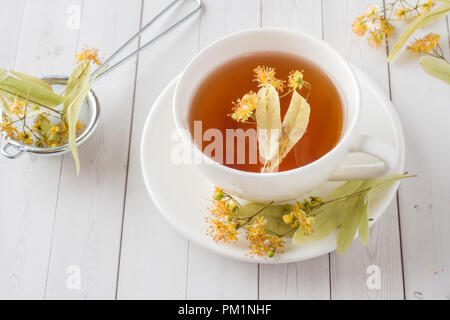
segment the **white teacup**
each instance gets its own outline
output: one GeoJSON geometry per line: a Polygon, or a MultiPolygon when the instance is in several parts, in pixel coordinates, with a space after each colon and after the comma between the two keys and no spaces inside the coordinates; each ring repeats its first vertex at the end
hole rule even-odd
{"type": "Polygon", "coordinates": [[[348,152],[360,152],[369,154],[384,162],[384,171],[381,175],[390,173],[397,159],[397,152],[393,147],[378,138],[359,135],[358,127],[361,107],[360,90],[356,77],[349,65],[336,50],[322,40],[298,31],[274,28],[260,28],[239,32],[218,40],[199,53],[187,66],[180,77],[174,96],[173,111],[176,127],[184,142],[192,148],[195,158],[204,159],[203,153],[194,143],[189,130],[188,116],[194,94],[207,75],[231,59],[250,53],[275,51],[298,55],[315,63],[325,71],[341,93],[344,107],[344,123],[340,140],[334,148],[317,160],[307,165],[292,170],[272,173],[257,173],[235,170],[212,160],[198,164],[200,170],[211,182],[236,196],[253,201],[280,201],[293,199],[307,192],[327,180],[345,180],[375,177],[381,173],[369,166],[339,166],[348,152]]]}

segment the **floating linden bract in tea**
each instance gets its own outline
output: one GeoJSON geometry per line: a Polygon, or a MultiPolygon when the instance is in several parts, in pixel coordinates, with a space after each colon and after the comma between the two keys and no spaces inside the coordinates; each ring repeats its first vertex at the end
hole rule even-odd
{"type": "Polygon", "coordinates": [[[280,97],[278,92],[282,92],[284,88],[284,81],[276,78],[274,68],[263,66],[259,66],[254,69],[255,80],[258,84],[259,90],[257,94],[250,92],[246,94],[240,99],[233,103],[234,107],[231,116],[235,121],[246,123],[250,119],[256,120],[257,133],[259,154],[264,163],[263,172],[274,172],[286,156],[305,133],[309,122],[310,107],[307,101],[311,89],[311,85],[303,79],[303,72],[296,70],[291,72],[288,78],[288,87],[291,89],[285,94],[280,97]],[[291,95],[291,102],[282,123],[281,121],[280,106],[280,99],[288,96],[291,95]],[[300,95],[298,91],[305,87],[309,90],[306,98],[300,95]]]}

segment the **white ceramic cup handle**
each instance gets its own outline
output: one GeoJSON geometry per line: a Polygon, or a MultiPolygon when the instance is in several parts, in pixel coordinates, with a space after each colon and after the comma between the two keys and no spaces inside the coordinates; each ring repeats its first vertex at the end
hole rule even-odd
{"type": "Polygon", "coordinates": [[[380,163],[357,165],[342,165],[338,167],[331,177],[330,180],[340,181],[358,179],[364,179],[377,178],[383,176],[392,172],[397,161],[398,153],[392,146],[381,139],[364,135],[360,135],[351,148],[349,152],[359,152],[368,154],[375,157],[384,163],[384,165],[380,163]]]}

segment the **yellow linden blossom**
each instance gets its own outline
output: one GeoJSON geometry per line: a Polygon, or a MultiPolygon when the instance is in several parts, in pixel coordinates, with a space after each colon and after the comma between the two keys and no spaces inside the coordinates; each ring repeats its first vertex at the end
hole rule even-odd
{"type": "Polygon", "coordinates": [[[402,8],[396,9],[394,13],[395,15],[398,19],[402,19],[407,20],[407,15],[410,11],[408,9],[402,8]]]}
{"type": "Polygon", "coordinates": [[[380,32],[383,36],[386,41],[391,35],[394,29],[393,25],[389,23],[386,19],[382,18],[381,18],[379,22],[379,28],[380,32]]]}
{"type": "Polygon", "coordinates": [[[294,70],[296,71],[291,71],[291,72],[288,77],[288,85],[291,89],[295,90],[296,89],[301,89],[304,83],[303,76],[303,69],[302,71],[294,70]]]}
{"type": "Polygon", "coordinates": [[[56,125],[52,125],[50,129],[50,133],[54,134],[58,134],[61,130],[61,128],[60,127],[56,125]]]}
{"type": "Polygon", "coordinates": [[[82,49],[80,53],[75,55],[76,61],[77,63],[82,62],[88,62],[88,63],[92,62],[96,64],[97,65],[101,65],[101,62],[98,57],[98,49],[96,48],[89,48],[87,47],[82,49]]]}
{"type": "Polygon", "coordinates": [[[237,240],[237,229],[238,223],[235,221],[229,221],[211,216],[205,218],[209,226],[207,233],[214,241],[218,242],[222,241],[226,243],[231,243],[237,240]]]}
{"type": "Polygon", "coordinates": [[[264,223],[265,225],[266,221],[262,218],[256,216],[255,222],[251,225],[245,227],[248,232],[246,238],[250,242],[249,247],[250,251],[247,255],[254,255],[264,257],[273,257],[277,249],[284,247],[284,240],[280,237],[270,235],[265,233],[264,223]]]}
{"type": "Polygon", "coordinates": [[[84,129],[84,125],[79,119],[76,123],[76,132],[79,133],[84,129]]]}
{"type": "Polygon", "coordinates": [[[375,30],[374,31],[370,31],[368,39],[369,44],[373,45],[375,48],[379,48],[384,40],[388,40],[391,35],[394,28],[387,20],[381,17],[380,17],[378,21],[377,22],[377,26],[375,30]]]}
{"type": "Polygon", "coordinates": [[[356,18],[352,24],[352,29],[355,34],[361,37],[368,33],[367,39],[370,44],[378,49],[382,43],[390,37],[394,28],[392,24],[383,16],[377,6],[370,6],[362,16],[356,18]]]}
{"type": "Polygon", "coordinates": [[[379,14],[379,10],[378,6],[374,5],[370,5],[366,10],[366,15],[370,18],[376,18],[379,14]]]}
{"type": "Polygon", "coordinates": [[[258,66],[258,67],[254,69],[255,79],[258,82],[258,86],[261,87],[265,85],[266,84],[270,84],[278,90],[278,91],[282,92],[284,87],[284,81],[276,78],[275,75],[275,69],[270,67],[260,66],[258,66]]]}
{"type": "Polygon", "coordinates": [[[19,132],[17,136],[17,140],[24,144],[31,145],[33,143],[33,139],[31,135],[29,133],[25,132],[19,132]]]}
{"type": "Polygon", "coordinates": [[[428,0],[427,2],[420,5],[419,4],[419,8],[421,12],[422,13],[426,13],[430,11],[431,9],[435,4],[433,1],[434,0],[428,0]]]}
{"type": "Polygon", "coordinates": [[[24,113],[25,102],[20,100],[15,99],[13,103],[9,103],[8,106],[9,109],[11,113],[17,116],[18,116],[24,113]]]}
{"type": "Polygon", "coordinates": [[[355,20],[352,24],[352,29],[354,33],[360,37],[364,36],[364,35],[368,29],[368,27],[365,21],[365,15],[363,15],[359,17],[355,19],[355,20]]]}
{"type": "Polygon", "coordinates": [[[205,220],[209,225],[207,233],[213,240],[217,242],[222,241],[226,243],[230,243],[237,240],[238,221],[232,218],[234,212],[237,207],[237,203],[220,188],[216,186],[214,189],[212,204],[208,209],[211,215],[205,218],[205,220]]]}
{"type": "MultiPolygon", "coordinates": [[[[298,201],[292,208],[291,213],[283,216],[283,221],[287,224],[291,225],[292,228],[296,228],[298,227],[302,230],[304,234],[309,236],[313,233],[312,224],[314,221],[314,217],[308,217],[305,211],[301,207],[305,208],[305,202],[302,206],[298,201]]],[[[307,202],[309,207],[310,203],[307,202]]]]}
{"type": "Polygon", "coordinates": [[[0,130],[3,134],[3,135],[12,139],[15,139],[18,132],[16,128],[13,126],[12,125],[11,120],[8,118],[4,117],[2,122],[0,124],[0,130]]]}
{"type": "Polygon", "coordinates": [[[431,51],[437,46],[438,46],[438,41],[440,37],[440,35],[434,33],[430,33],[425,36],[425,37],[418,39],[417,39],[406,48],[419,54],[420,53],[427,53],[431,51]]]}
{"type": "Polygon", "coordinates": [[[232,110],[234,112],[231,114],[231,118],[239,122],[246,122],[250,118],[254,118],[254,111],[256,107],[257,94],[251,91],[243,96],[242,98],[233,103],[234,106],[232,110]]]}
{"type": "Polygon", "coordinates": [[[224,217],[229,217],[233,214],[232,210],[232,206],[230,205],[229,201],[223,199],[221,200],[214,200],[213,202],[213,206],[209,208],[211,214],[217,217],[221,217],[226,218],[224,217]]]}
{"type": "Polygon", "coordinates": [[[370,44],[376,48],[378,49],[381,46],[383,38],[381,34],[371,31],[369,36],[367,39],[369,43],[370,44]]]}

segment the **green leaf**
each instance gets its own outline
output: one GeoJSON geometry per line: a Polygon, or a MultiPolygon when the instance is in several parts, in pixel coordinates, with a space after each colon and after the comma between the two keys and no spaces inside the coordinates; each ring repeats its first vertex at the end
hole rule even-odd
{"type": "Polygon", "coordinates": [[[12,71],[10,72],[16,76],[11,76],[4,72],[4,69],[0,74],[0,93],[10,94],[18,97],[23,100],[27,100],[31,103],[47,107],[54,107],[59,105],[65,101],[64,97],[54,93],[52,89],[49,85],[44,85],[42,80],[37,78],[12,71]]]}
{"type": "Polygon", "coordinates": [[[367,193],[366,191],[358,196],[349,200],[350,204],[349,203],[348,209],[341,225],[338,230],[337,241],[337,253],[342,254],[346,252],[349,248],[355,236],[357,230],[360,223],[363,212],[365,205],[364,201],[367,193]]]}
{"type": "Polygon", "coordinates": [[[394,174],[379,179],[363,180],[352,180],[348,181],[330,193],[323,205],[313,209],[315,216],[315,220],[312,224],[313,232],[310,236],[304,234],[300,229],[295,232],[293,236],[293,243],[300,244],[317,241],[326,237],[333,231],[338,229],[339,249],[339,253],[344,253],[349,247],[358,229],[363,244],[367,243],[369,236],[368,214],[367,211],[368,201],[365,201],[367,195],[372,196],[382,188],[380,187],[386,187],[399,180],[404,178],[411,177],[404,174],[394,174]]]}
{"type": "Polygon", "coordinates": [[[293,236],[293,244],[300,244],[317,241],[321,240],[327,236],[338,227],[339,222],[339,218],[345,208],[341,205],[338,205],[333,208],[319,212],[320,213],[315,216],[315,220],[312,224],[313,233],[310,235],[306,235],[301,229],[297,229],[293,236]]]}
{"type": "Polygon", "coordinates": [[[69,148],[71,151],[76,164],[77,174],[79,174],[80,169],[80,165],[77,147],[76,144],[76,124],[79,118],[79,114],[84,101],[90,89],[90,82],[91,72],[90,65],[82,63],[73,71],[67,83],[65,94],[66,100],[63,109],[66,114],[66,117],[68,122],[69,144],[69,148]]]}
{"type": "Polygon", "coordinates": [[[369,227],[368,215],[367,211],[368,203],[367,201],[362,209],[361,218],[358,230],[359,234],[359,238],[360,236],[363,245],[366,245],[368,241],[369,237],[369,232],[370,234],[369,227]]]}
{"type": "Polygon", "coordinates": [[[420,64],[424,71],[430,75],[439,79],[450,85],[450,64],[446,61],[444,59],[430,56],[422,56],[420,59],[420,64]]]}
{"type": "MultiPolygon", "coordinates": [[[[11,118],[15,117],[14,116],[11,112],[8,106],[8,99],[7,95],[3,94],[0,94],[0,101],[2,108],[3,113],[7,116],[11,118]]],[[[0,71],[1,73],[1,69],[0,71]]]]}
{"type": "Polygon", "coordinates": [[[236,217],[242,220],[243,219],[252,217],[249,224],[252,224],[257,217],[265,218],[266,222],[264,226],[267,233],[274,235],[284,235],[289,236],[289,233],[294,231],[290,226],[284,223],[282,216],[288,213],[289,211],[285,205],[271,205],[263,210],[262,209],[268,204],[252,202],[244,205],[239,208],[238,213],[236,217]],[[262,211],[255,216],[254,216],[257,211],[262,211]]]}
{"type": "Polygon", "coordinates": [[[45,136],[45,140],[47,140],[50,134],[51,127],[52,125],[51,121],[46,118],[42,118],[40,119],[40,123],[42,130],[42,132],[45,136]]]}
{"type": "Polygon", "coordinates": [[[77,65],[75,69],[72,72],[66,84],[64,95],[68,101],[64,102],[63,113],[67,112],[67,109],[72,99],[74,99],[70,97],[76,95],[77,89],[77,87],[85,83],[88,78],[88,73],[84,73],[82,72],[86,69],[83,63],[77,65]]]}
{"type": "Polygon", "coordinates": [[[429,13],[422,14],[412,21],[402,33],[399,38],[397,42],[390,53],[387,60],[389,63],[393,59],[400,49],[411,35],[418,29],[430,23],[438,21],[446,16],[450,11],[450,2],[445,2],[440,6],[436,7],[428,12],[429,13]]]}
{"type": "MultiPolygon", "coordinates": [[[[9,104],[13,104],[13,103],[16,98],[15,96],[9,93],[4,92],[0,92],[0,103],[2,108],[3,114],[4,114],[10,118],[10,119],[15,120],[19,119],[18,115],[11,112],[9,105],[9,104]]],[[[38,106],[39,105],[28,104],[29,107],[26,113],[26,118],[29,118],[42,113],[46,112],[47,110],[38,106]]]]}
{"type": "Polygon", "coordinates": [[[363,180],[350,180],[345,183],[331,192],[326,198],[326,202],[346,197],[358,191],[358,190],[365,181],[363,180]]]}
{"type": "Polygon", "coordinates": [[[343,218],[348,211],[349,202],[344,200],[338,200],[353,194],[358,191],[360,187],[364,182],[364,180],[350,180],[334,190],[327,197],[325,203],[317,209],[313,209],[315,214],[315,220],[312,224],[313,233],[309,236],[304,234],[300,229],[296,231],[293,237],[294,244],[301,244],[320,240],[326,237],[333,231],[338,228],[339,224],[342,223],[343,218]]]}
{"type": "Polygon", "coordinates": [[[38,85],[51,90],[53,91],[53,90],[50,84],[47,82],[36,77],[18,72],[12,70],[8,71],[19,79],[33,82],[38,85]]]}

